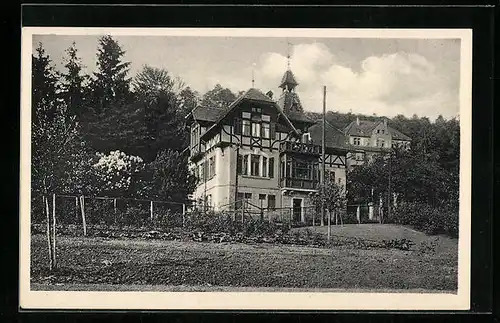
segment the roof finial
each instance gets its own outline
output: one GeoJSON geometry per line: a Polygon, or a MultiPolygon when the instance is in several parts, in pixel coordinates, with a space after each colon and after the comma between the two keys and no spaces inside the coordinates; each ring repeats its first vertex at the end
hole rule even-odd
{"type": "Polygon", "coordinates": [[[290,46],[292,45],[287,39],[287,69],[290,70],[290,46]]]}
{"type": "Polygon", "coordinates": [[[252,88],[254,88],[255,81],[255,77],[254,76],[256,63],[252,63],[252,88]]]}

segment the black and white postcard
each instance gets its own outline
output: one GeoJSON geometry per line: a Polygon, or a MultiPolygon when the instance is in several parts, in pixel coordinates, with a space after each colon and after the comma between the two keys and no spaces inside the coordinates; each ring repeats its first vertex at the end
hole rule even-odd
{"type": "Polygon", "coordinates": [[[27,27],[22,29],[20,305],[23,309],[176,309],[296,310],[464,310],[470,308],[471,135],[472,30],[465,29],[289,29],[173,28],[71,28],[27,27]]]}

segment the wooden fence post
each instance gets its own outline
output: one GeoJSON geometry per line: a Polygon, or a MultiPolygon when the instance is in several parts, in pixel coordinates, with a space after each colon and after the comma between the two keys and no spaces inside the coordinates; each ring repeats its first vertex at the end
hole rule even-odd
{"type": "Polygon", "coordinates": [[[114,217],[114,223],[116,226],[117,222],[117,201],[115,197],[113,200],[114,217]]]}
{"type": "Polygon", "coordinates": [[[44,206],[45,211],[46,215],[47,229],[47,236],[49,255],[49,270],[52,271],[53,269],[53,263],[51,235],[51,226],[50,221],[51,223],[50,214],[48,200],[46,196],[43,196],[44,206]]]}
{"type": "Polygon", "coordinates": [[[81,197],[80,195],[80,202],[81,212],[83,228],[84,236],[88,235],[87,234],[86,226],[85,209],[85,198],[83,194],[81,197]]]}
{"type": "Polygon", "coordinates": [[[331,240],[331,213],[329,209],[325,210],[327,211],[328,217],[328,239],[327,237],[329,244],[331,240]]]}
{"type": "Polygon", "coordinates": [[[79,219],[78,218],[79,210],[78,202],[78,198],[79,197],[75,196],[75,220],[79,219]]]}
{"type": "Polygon", "coordinates": [[[244,209],[246,200],[244,200],[246,199],[242,200],[242,207],[241,216],[242,226],[244,223],[244,209]]]}
{"type": "Polygon", "coordinates": [[[185,216],[186,210],[186,206],[183,202],[182,207],[182,225],[184,228],[185,224],[185,216]]]}
{"type": "Polygon", "coordinates": [[[151,221],[152,223],[154,218],[153,207],[153,201],[150,201],[150,213],[151,221]]]}
{"type": "Polygon", "coordinates": [[[53,223],[52,234],[52,248],[53,266],[54,268],[57,267],[56,256],[56,196],[54,193],[52,196],[52,219],[53,223]]]}

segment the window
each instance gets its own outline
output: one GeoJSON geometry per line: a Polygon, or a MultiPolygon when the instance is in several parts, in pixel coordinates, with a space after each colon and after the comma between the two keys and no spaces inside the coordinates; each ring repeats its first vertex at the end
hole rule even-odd
{"type": "Polygon", "coordinates": [[[258,123],[252,123],[252,136],[255,137],[260,137],[261,133],[260,132],[260,124],[258,123]]]}
{"type": "Polygon", "coordinates": [[[253,155],[252,153],[251,158],[251,175],[254,176],[259,176],[259,172],[260,156],[258,155],[253,155]]]}
{"type": "Polygon", "coordinates": [[[262,157],[262,175],[260,176],[264,177],[268,177],[267,176],[268,159],[266,157],[262,157]]]}
{"type": "Polygon", "coordinates": [[[385,145],[385,141],[382,139],[378,139],[377,142],[377,146],[380,147],[384,147],[385,145]]]}
{"type": "Polygon", "coordinates": [[[354,138],[353,139],[353,143],[354,145],[358,145],[358,147],[361,143],[361,139],[356,137],[354,138]]]}
{"type": "Polygon", "coordinates": [[[197,167],[199,167],[199,179],[202,181],[204,181],[204,164],[201,164],[197,167]]]}
{"type": "Polygon", "coordinates": [[[312,171],[311,173],[312,164],[309,163],[305,161],[302,161],[294,160],[293,165],[293,177],[299,179],[312,179],[312,171]]]}
{"type": "Polygon", "coordinates": [[[242,118],[246,119],[250,119],[251,117],[251,113],[247,112],[242,112],[242,118]]]}
{"type": "Polygon", "coordinates": [[[266,122],[270,122],[270,116],[268,115],[262,115],[262,121],[266,122]]]}
{"type": "Polygon", "coordinates": [[[380,129],[377,129],[377,134],[381,133],[380,132],[380,129]]]}
{"type": "Polygon", "coordinates": [[[276,208],[276,202],[275,195],[268,195],[268,203],[267,205],[268,209],[273,210],[276,208]]]}
{"type": "Polygon", "coordinates": [[[248,136],[252,135],[251,134],[251,124],[250,120],[243,120],[242,123],[242,130],[243,135],[248,136]]]}
{"type": "Polygon", "coordinates": [[[342,184],[342,178],[338,178],[338,184],[342,184]]]}
{"type": "Polygon", "coordinates": [[[259,200],[265,200],[266,198],[266,194],[259,194],[259,200]]]}
{"type": "Polygon", "coordinates": [[[262,137],[267,139],[270,138],[270,124],[268,123],[262,123],[262,137]]]}
{"type": "Polygon", "coordinates": [[[209,158],[209,162],[208,177],[209,179],[215,176],[215,156],[213,156],[209,158]]]}
{"type": "Polygon", "coordinates": [[[252,112],[257,113],[261,113],[262,111],[262,109],[258,107],[253,107],[252,110],[252,112]]]}
{"type": "Polygon", "coordinates": [[[207,196],[207,206],[212,206],[212,195],[210,194],[208,195],[207,196]]]}
{"type": "Polygon", "coordinates": [[[356,153],[355,156],[355,160],[360,161],[364,160],[363,159],[363,153],[356,153]]]}
{"type": "Polygon", "coordinates": [[[309,143],[311,140],[310,133],[304,133],[302,136],[302,142],[305,143],[309,143]]]}
{"type": "Polygon", "coordinates": [[[199,129],[198,125],[194,125],[191,132],[191,147],[197,146],[199,142],[199,129]]]}
{"type": "Polygon", "coordinates": [[[269,169],[268,174],[269,178],[274,178],[274,157],[270,157],[272,158],[269,158],[269,169]]]}
{"type": "Polygon", "coordinates": [[[336,178],[335,173],[335,171],[329,171],[328,176],[329,176],[329,180],[332,182],[335,182],[335,176],[336,178]]]}
{"type": "Polygon", "coordinates": [[[244,199],[247,200],[251,199],[252,197],[252,193],[244,193],[244,199]]]}

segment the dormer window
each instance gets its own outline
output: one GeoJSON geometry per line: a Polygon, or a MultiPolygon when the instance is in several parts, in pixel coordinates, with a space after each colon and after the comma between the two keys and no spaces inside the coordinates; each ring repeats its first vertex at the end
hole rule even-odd
{"type": "Polygon", "coordinates": [[[302,142],[304,143],[308,143],[312,140],[311,139],[310,133],[306,133],[302,134],[302,142]]]}
{"type": "Polygon", "coordinates": [[[260,123],[252,122],[252,136],[255,137],[260,137],[261,134],[260,129],[260,123]]]}
{"type": "Polygon", "coordinates": [[[354,137],[353,140],[353,144],[357,146],[361,145],[361,138],[358,137],[354,137]]]}

